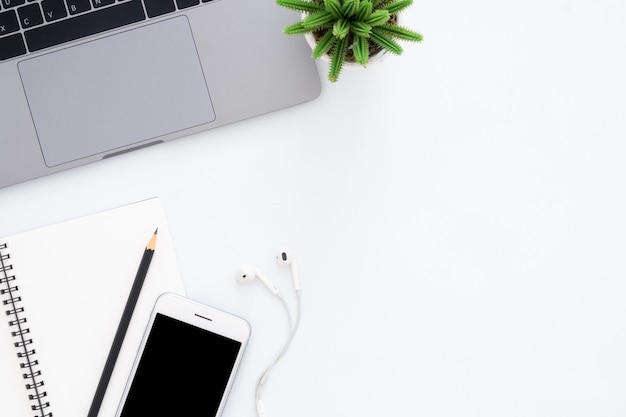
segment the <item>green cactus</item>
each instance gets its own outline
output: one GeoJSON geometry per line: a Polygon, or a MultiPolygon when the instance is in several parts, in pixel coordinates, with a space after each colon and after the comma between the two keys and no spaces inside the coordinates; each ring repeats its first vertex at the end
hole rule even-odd
{"type": "Polygon", "coordinates": [[[395,39],[417,42],[423,41],[421,34],[395,24],[395,16],[401,11],[412,5],[412,0],[276,0],[278,5],[306,14],[302,20],[285,28],[284,32],[289,35],[314,34],[317,42],[312,55],[316,59],[327,53],[331,57],[328,78],[331,82],[337,81],[346,60],[351,59],[362,65],[367,65],[371,52],[383,49],[399,56],[403,50],[395,39]]]}

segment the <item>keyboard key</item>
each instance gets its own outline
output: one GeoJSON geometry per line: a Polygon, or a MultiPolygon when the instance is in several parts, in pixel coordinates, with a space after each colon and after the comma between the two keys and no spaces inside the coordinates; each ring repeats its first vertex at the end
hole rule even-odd
{"type": "Polygon", "coordinates": [[[150,18],[158,16],[175,11],[176,9],[173,0],[145,0],[145,5],[147,14],[150,18]]]}
{"type": "Polygon", "coordinates": [[[140,0],[131,0],[124,3],[92,12],[25,31],[26,42],[30,51],[35,51],[39,50],[113,29],[134,23],[145,20],[145,16],[142,5],[140,0]]]}
{"type": "Polygon", "coordinates": [[[108,5],[116,3],[115,2],[115,0],[92,0],[93,7],[96,8],[108,5]]]}
{"type": "Polygon", "coordinates": [[[19,32],[15,34],[10,36],[0,38],[0,61],[16,57],[17,56],[25,54],[26,50],[22,36],[19,32]]]}
{"type": "Polygon", "coordinates": [[[23,28],[25,29],[39,25],[43,23],[43,18],[40,7],[37,3],[31,3],[18,9],[18,13],[20,22],[23,28]]]}
{"type": "Polygon", "coordinates": [[[13,9],[8,11],[0,13],[0,36],[6,35],[13,32],[17,31],[20,29],[16,13],[13,9]]]}
{"type": "Polygon", "coordinates": [[[69,13],[72,15],[90,10],[91,8],[90,0],[66,0],[69,13]]]}
{"type": "Polygon", "coordinates": [[[183,9],[197,5],[200,3],[200,0],[176,0],[176,3],[178,7],[178,9],[183,9]]]}
{"type": "Polygon", "coordinates": [[[1,0],[2,6],[6,9],[24,4],[25,2],[25,0],[1,0]]]}
{"type": "Polygon", "coordinates": [[[63,0],[42,0],[41,4],[46,21],[51,22],[67,16],[67,12],[63,0]]]}

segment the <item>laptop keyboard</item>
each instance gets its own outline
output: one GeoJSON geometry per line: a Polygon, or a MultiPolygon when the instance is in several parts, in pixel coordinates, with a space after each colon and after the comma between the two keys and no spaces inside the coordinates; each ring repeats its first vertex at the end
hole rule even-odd
{"type": "Polygon", "coordinates": [[[107,31],[198,5],[212,0],[37,0],[33,1],[21,0],[0,0],[0,61],[5,60],[107,31]]]}

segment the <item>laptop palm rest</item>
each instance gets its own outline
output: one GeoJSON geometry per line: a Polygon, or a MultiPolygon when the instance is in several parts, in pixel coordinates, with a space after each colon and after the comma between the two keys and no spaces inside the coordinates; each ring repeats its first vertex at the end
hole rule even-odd
{"type": "Polygon", "coordinates": [[[20,62],[19,70],[46,165],[50,167],[102,153],[123,151],[125,147],[135,144],[141,147],[143,142],[215,120],[215,115],[187,17],[181,16],[99,39],[20,62]]]}

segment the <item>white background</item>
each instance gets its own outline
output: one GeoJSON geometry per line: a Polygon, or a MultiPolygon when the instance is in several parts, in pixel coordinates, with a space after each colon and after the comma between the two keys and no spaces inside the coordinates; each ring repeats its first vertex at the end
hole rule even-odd
{"type": "Polygon", "coordinates": [[[280,287],[293,307],[288,270],[279,267],[273,258],[279,245],[289,245],[297,255],[304,289],[301,333],[266,385],[264,396],[269,416],[528,416],[626,416],[626,197],[624,191],[626,144],[626,3],[620,0],[417,1],[405,15],[405,24],[425,34],[422,45],[405,44],[405,53],[366,70],[344,72],[336,85],[325,81],[326,65],[318,63],[324,87],[318,100],[286,110],[0,190],[0,235],[6,235],[155,196],[163,200],[188,296],[246,317],[253,325],[253,336],[225,416],[254,416],[254,381],[286,337],[286,320],[280,305],[260,283],[245,288],[234,281],[238,264],[255,263],[280,287]]]}

